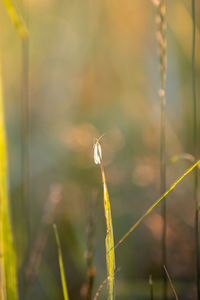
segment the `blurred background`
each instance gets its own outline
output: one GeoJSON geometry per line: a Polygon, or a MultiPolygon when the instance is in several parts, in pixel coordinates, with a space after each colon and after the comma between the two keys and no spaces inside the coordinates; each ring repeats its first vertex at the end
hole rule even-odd
{"type": "MultiPolygon", "coordinates": [[[[67,1],[47,0],[14,0],[15,9],[27,20],[29,32],[28,51],[23,45],[7,13],[4,4],[0,0],[0,44],[9,156],[10,191],[13,226],[19,273],[19,286],[21,299],[63,299],[55,238],[52,227],[53,221],[57,224],[62,247],[70,300],[83,298],[87,282],[87,254],[88,240],[87,227],[92,214],[94,236],[94,258],[95,276],[93,295],[106,277],[105,248],[105,222],[100,168],[93,162],[93,146],[96,137],[105,134],[101,142],[112,211],[115,241],[117,242],[160,195],[159,161],[160,137],[159,61],[157,48],[155,16],[157,11],[151,0],[84,0],[67,1]],[[24,157],[23,147],[27,134],[24,130],[22,101],[27,86],[24,79],[28,72],[29,118],[29,158],[28,177],[24,183],[23,171],[24,157]],[[24,200],[24,184],[28,184],[27,196],[24,200]],[[28,61],[24,58],[28,52],[28,61]]],[[[167,0],[167,81],[166,85],[167,113],[167,162],[175,155],[193,153],[192,140],[193,116],[191,74],[192,33],[191,0],[167,0]]],[[[161,242],[162,218],[158,206],[116,251],[116,265],[120,268],[116,275],[116,298],[125,300],[136,299],[149,299],[148,277],[152,273],[156,299],[161,299],[161,242]]],[[[195,290],[194,281],[195,277],[193,175],[189,175],[167,198],[168,227],[167,232],[167,267],[181,299],[194,299],[195,290]]],[[[190,161],[182,159],[167,165],[167,183],[168,187],[191,165],[190,161]]],[[[199,19],[200,5],[198,1],[196,5],[197,27],[196,71],[197,79],[197,98],[199,85],[200,51],[199,19]]],[[[104,287],[98,299],[106,299],[106,287],[104,287]]],[[[169,287],[169,299],[173,298],[169,287]]]]}

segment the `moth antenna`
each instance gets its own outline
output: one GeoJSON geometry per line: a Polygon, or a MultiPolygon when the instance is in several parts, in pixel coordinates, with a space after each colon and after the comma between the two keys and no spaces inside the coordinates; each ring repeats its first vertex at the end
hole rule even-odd
{"type": "Polygon", "coordinates": [[[104,133],[97,139],[96,140],[100,141],[106,134],[107,133],[104,133]]]}

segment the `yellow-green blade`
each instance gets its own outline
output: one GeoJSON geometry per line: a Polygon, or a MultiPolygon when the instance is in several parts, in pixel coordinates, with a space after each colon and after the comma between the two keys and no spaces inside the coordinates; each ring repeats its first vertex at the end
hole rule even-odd
{"type": "Polygon", "coordinates": [[[63,260],[61,246],[59,237],[57,229],[57,227],[55,224],[53,225],[56,241],[58,251],[58,255],[60,271],[62,285],[64,298],[65,300],[69,300],[67,287],[65,275],[63,260]]]}
{"type": "Polygon", "coordinates": [[[15,9],[11,0],[3,0],[4,4],[5,4],[6,8],[11,20],[15,27],[18,33],[21,38],[27,38],[28,36],[28,32],[27,28],[23,19],[20,15],[18,15],[15,9]]]}
{"type": "MultiPolygon", "coordinates": [[[[130,233],[136,229],[136,228],[150,212],[174,189],[178,183],[182,181],[185,176],[189,174],[192,170],[200,164],[200,160],[199,160],[191,166],[186,172],[181,175],[161,197],[145,212],[138,220],[129,230],[119,241],[115,246],[114,248],[116,248],[128,237],[130,233]]],[[[109,252],[113,249],[111,248],[110,248],[109,252]]]]}
{"type": "Polygon", "coordinates": [[[105,244],[106,242],[106,258],[107,266],[108,286],[108,300],[113,300],[114,298],[114,281],[115,263],[114,242],[113,227],[112,223],[111,210],[109,196],[106,183],[105,175],[102,163],[101,164],[101,169],[103,186],[104,194],[104,207],[106,222],[106,231],[107,229],[105,244]]]}
{"type": "Polygon", "coordinates": [[[4,278],[1,278],[1,294],[3,294],[3,299],[12,300],[18,300],[17,285],[16,256],[13,243],[13,239],[11,227],[11,223],[9,205],[8,191],[7,172],[7,154],[6,135],[4,121],[3,98],[2,88],[2,84],[1,69],[0,72],[0,236],[1,258],[1,276],[4,278]]]}

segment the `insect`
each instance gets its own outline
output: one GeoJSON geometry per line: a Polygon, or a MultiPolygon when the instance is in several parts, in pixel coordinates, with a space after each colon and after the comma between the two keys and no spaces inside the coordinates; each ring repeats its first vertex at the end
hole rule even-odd
{"type": "Polygon", "coordinates": [[[95,164],[101,164],[102,158],[102,153],[101,146],[99,142],[100,140],[104,135],[105,134],[101,135],[98,139],[97,137],[95,144],[94,145],[94,160],[95,164]]]}

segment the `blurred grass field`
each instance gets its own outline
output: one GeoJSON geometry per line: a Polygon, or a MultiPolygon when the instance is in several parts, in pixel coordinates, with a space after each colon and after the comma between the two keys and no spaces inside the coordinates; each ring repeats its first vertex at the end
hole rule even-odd
{"type": "MultiPolygon", "coordinates": [[[[23,18],[28,30],[27,49],[11,20],[3,1],[0,1],[0,56],[7,144],[10,207],[14,244],[16,250],[19,299],[63,299],[57,249],[52,223],[56,223],[58,228],[69,295],[70,300],[83,298],[87,284],[88,215],[95,214],[93,243],[94,249],[93,265],[95,269],[93,296],[106,276],[105,241],[106,229],[103,205],[103,196],[100,171],[93,161],[93,146],[96,138],[105,133],[102,141],[103,159],[111,205],[114,236],[116,243],[160,195],[159,161],[160,141],[160,99],[158,93],[160,82],[155,20],[156,10],[151,0],[104,0],[98,1],[12,0],[16,11],[23,18]],[[24,132],[24,118],[23,99],[28,102],[28,133],[24,132]],[[24,159],[28,159],[27,177],[24,181],[24,159]],[[96,205],[90,205],[95,193],[96,205]],[[24,142],[28,135],[29,148],[24,142]],[[25,198],[24,189],[28,182],[28,187],[25,198]],[[24,149],[29,151],[28,155],[23,155],[24,149]],[[28,53],[28,61],[23,57],[28,53]],[[28,86],[25,79],[28,73],[28,86]]],[[[184,153],[194,154],[193,143],[192,64],[192,27],[191,0],[166,1],[167,41],[166,118],[166,160],[184,153]]],[[[161,239],[162,223],[163,222],[159,206],[144,220],[142,225],[115,251],[116,266],[120,268],[116,275],[116,299],[150,299],[148,279],[152,273],[154,283],[155,299],[162,299],[161,239]]],[[[194,176],[190,173],[167,198],[167,267],[181,300],[195,299],[195,256],[193,188],[194,176]]],[[[186,159],[180,159],[172,163],[167,163],[167,188],[193,164],[186,159]]],[[[196,0],[196,83],[197,101],[199,101],[200,56],[200,4],[196,0]]],[[[106,299],[106,284],[100,294],[99,299],[106,299]]],[[[174,297],[169,287],[169,300],[174,297]]]]}

